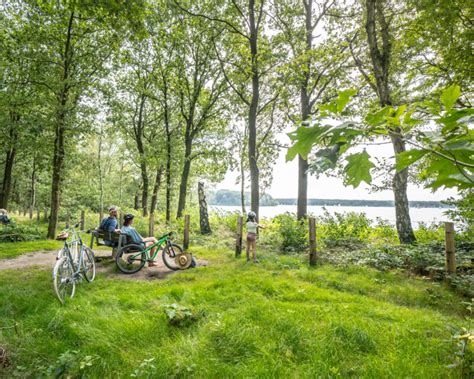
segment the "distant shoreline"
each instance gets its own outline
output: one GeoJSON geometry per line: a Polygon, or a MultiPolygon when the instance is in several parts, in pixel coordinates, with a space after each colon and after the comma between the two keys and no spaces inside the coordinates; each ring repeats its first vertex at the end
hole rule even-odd
{"type": "MultiPolygon", "coordinates": [[[[368,207],[394,207],[394,201],[388,200],[362,200],[340,199],[308,199],[308,206],[335,206],[368,207]]],[[[452,208],[452,207],[439,201],[410,201],[408,206],[415,208],[452,208]]],[[[275,207],[281,205],[288,205],[297,206],[297,199],[293,198],[273,198],[271,204],[266,204],[263,201],[260,206],[275,207]]],[[[210,206],[241,206],[240,202],[210,202],[210,206]]]]}

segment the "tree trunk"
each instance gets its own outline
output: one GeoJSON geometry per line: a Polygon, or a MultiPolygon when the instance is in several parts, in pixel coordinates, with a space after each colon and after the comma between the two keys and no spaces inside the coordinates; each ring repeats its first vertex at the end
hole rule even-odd
{"type": "Polygon", "coordinates": [[[150,208],[150,214],[154,213],[156,209],[158,196],[159,189],[161,185],[161,180],[163,169],[164,168],[160,165],[157,170],[156,175],[153,191],[152,196],[150,208]]]}
{"type": "Polygon", "coordinates": [[[0,193],[0,208],[8,209],[8,204],[11,190],[12,176],[13,167],[16,154],[16,148],[12,147],[7,151],[6,155],[4,171],[2,186],[0,193]]]}
{"type": "Polygon", "coordinates": [[[140,160],[140,166],[142,181],[142,194],[141,205],[143,209],[143,216],[148,216],[148,189],[149,185],[147,169],[146,156],[143,140],[144,118],[144,110],[146,102],[146,98],[145,94],[141,94],[140,99],[140,103],[138,111],[138,119],[135,123],[134,127],[135,137],[136,142],[140,160]]]}
{"type": "Polygon", "coordinates": [[[170,121],[169,117],[168,92],[168,85],[167,77],[162,70],[163,88],[163,92],[164,104],[163,102],[164,110],[164,117],[166,140],[167,155],[166,158],[166,184],[165,207],[165,213],[166,223],[169,224],[171,220],[171,163],[172,155],[171,136],[170,121]]]}
{"type": "Polygon", "coordinates": [[[140,209],[140,200],[139,193],[137,192],[134,197],[134,209],[136,210],[140,209]]]}
{"type": "Polygon", "coordinates": [[[304,159],[300,156],[298,156],[298,187],[297,210],[297,216],[298,220],[304,219],[307,215],[307,188],[308,178],[307,171],[309,166],[308,161],[304,159]]]}
{"type": "Polygon", "coordinates": [[[121,168],[119,180],[119,201],[118,205],[120,206],[122,205],[123,189],[123,176],[124,166],[124,162],[125,161],[121,160],[121,168]]]}
{"type": "Polygon", "coordinates": [[[204,183],[200,182],[198,184],[198,195],[199,199],[200,215],[200,230],[201,234],[210,234],[211,230],[209,222],[207,204],[205,196],[204,187],[204,183]]]}
{"type": "MultiPolygon", "coordinates": [[[[389,26],[384,16],[382,0],[366,0],[366,13],[367,17],[366,26],[367,37],[372,65],[375,78],[378,98],[382,107],[392,105],[389,83],[389,73],[391,53],[391,46],[389,30],[389,26]],[[379,40],[381,41],[382,49],[378,46],[379,40]],[[382,34],[378,40],[377,33],[382,34]]],[[[393,187],[395,205],[396,219],[396,225],[400,243],[405,244],[411,244],[416,242],[411,223],[407,193],[408,169],[399,172],[395,172],[393,180],[393,187]]],[[[405,150],[405,144],[400,129],[397,128],[389,132],[396,156],[405,150]]]]}
{"type": "Polygon", "coordinates": [[[103,180],[102,169],[102,164],[101,157],[102,153],[103,131],[103,124],[101,123],[99,138],[98,151],[98,161],[99,189],[99,216],[100,222],[101,222],[104,216],[103,209],[104,211],[104,204],[103,200],[104,196],[103,180]]]}
{"type": "Polygon", "coordinates": [[[240,170],[241,180],[241,187],[240,191],[242,214],[244,215],[246,214],[245,197],[245,176],[243,156],[241,156],[240,170]]]}
{"type": "Polygon", "coordinates": [[[182,171],[180,187],[177,214],[177,218],[181,218],[185,209],[186,205],[186,198],[188,181],[191,167],[192,140],[188,130],[188,128],[186,132],[185,143],[185,150],[183,171],[182,171]]]}
{"type": "MultiPolygon", "coordinates": [[[[397,172],[395,172],[392,184],[394,195],[397,231],[400,243],[405,244],[412,244],[417,241],[412,228],[409,210],[409,203],[407,195],[408,169],[397,172]]],[[[398,154],[406,150],[405,143],[400,134],[400,130],[398,128],[395,132],[390,134],[393,147],[397,157],[398,154]]]]}
{"type": "Polygon", "coordinates": [[[169,223],[171,219],[171,208],[170,210],[171,204],[171,139],[167,134],[167,151],[166,174],[166,196],[165,203],[166,211],[165,209],[166,217],[166,222],[169,223]]]}
{"type": "Polygon", "coordinates": [[[30,203],[30,209],[34,209],[36,205],[36,176],[37,172],[36,167],[36,152],[33,156],[32,168],[31,183],[30,190],[31,194],[30,203]]]}
{"type": "MultiPolygon", "coordinates": [[[[310,108],[309,87],[308,89],[311,73],[311,57],[313,34],[312,6],[313,2],[312,0],[303,1],[305,16],[305,36],[306,40],[305,47],[305,54],[306,58],[303,64],[304,65],[303,76],[300,89],[300,94],[301,120],[303,125],[308,121],[310,114],[310,108]]],[[[299,155],[298,160],[298,187],[297,210],[297,218],[300,220],[307,216],[307,198],[308,176],[307,172],[308,168],[308,161],[299,155]]]]}
{"type": "Polygon", "coordinates": [[[258,220],[259,210],[259,170],[257,162],[257,115],[259,100],[259,82],[258,59],[258,31],[255,16],[255,0],[249,0],[249,20],[250,36],[249,40],[251,56],[252,86],[252,96],[248,114],[249,136],[248,156],[249,160],[251,187],[251,210],[255,212],[258,220]]]}
{"type": "Polygon", "coordinates": [[[49,218],[48,233],[47,237],[51,239],[55,237],[59,211],[60,201],[60,197],[62,174],[64,163],[64,157],[65,153],[64,146],[65,122],[65,117],[64,112],[61,112],[58,119],[58,124],[56,128],[56,135],[54,147],[53,162],[52,187],[51,193],[50,216],[49,218]]]}
{"type": "Polygon", "coordinates": [[[13,168],[17,150],[16,149],[17,138],[16,125],[20,119],[19,113],[14,112],[10,112],[11,127],[9,132],[10,142],[10,146],[6,153],[6,155],[2,185],[0,189],[0,208],[8,209],[8,204],[12,186],[12,176],[13,168]]]}
{"type": "Polygon", "coordinates": [[[69,97],[69,71],[72,60],[72,45],[71,47],[74,12],[71,12],[68,27],[65,44],[64,54],[63,75],[62,79],[64,84],[59,95],[59,103],[55,133],[55,140],[53,158],[53,168],[51,192],[51,207],[47,238],[54,239],[59,215],[61,183],[63,174],[65,150],[65,138],[67,111],[67,105],[69,97]]]}

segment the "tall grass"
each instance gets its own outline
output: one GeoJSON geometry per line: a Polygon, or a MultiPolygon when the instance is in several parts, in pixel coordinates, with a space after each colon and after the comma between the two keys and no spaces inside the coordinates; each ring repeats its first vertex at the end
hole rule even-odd
{"type": "Polygon", "coordinates": [[[53,295],[49,270],[0,271],[0,344],[9,352],[10,364],[2,373],[8,377],[113,377],[204,377],[208,378],[287,377],[458,377],[462,375],[462,367],[447,368],[455,359],[456,346],[451,334],[466,325],[465,310],[457,296],[439,284],[412,279],[398,273],[384,273],[362,267],[351,267],[343,270],[328,266],[310,270],[297,256],[278,256],[268,251],[262,252],[260,266],[233,259],[233,251],[204,247],[193,249],[195,254],[210,261],[210,266],[182,272],[162,281],[141,282],[116,279],[100,274],[94,283],[78,285],[76,298],[61,307],[53,295]],[[171,322],[167,311],[173,303],[185,308],[195,316],[189,323],[178,324],[171,322]]]}

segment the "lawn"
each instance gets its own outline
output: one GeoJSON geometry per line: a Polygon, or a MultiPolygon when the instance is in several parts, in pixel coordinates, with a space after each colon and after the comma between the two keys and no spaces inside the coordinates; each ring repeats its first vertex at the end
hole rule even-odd
{"type": "Polygon", "coordinates": [[[327,377],[398,377],[429,378],[462,377],[461,367],[447,368],[456,361],[455,352],[459,350],[452,336],[463,327],[472,327],[463,300],[441,284],[397,272],[383,272],[361,267],[338,268],[328,265],[311,270],[300,257],[263,254],[259,264],[246,264],[243,259],[235,260],[227,248],[194,248],[196,256],[209,260],[209,266],[181,272],[166,279],[143,282],[115,279],[100,273],[93,284],[82,283],[76,289],[76,297],[62,307],[55,298],[51,287],[51,270],[0,271],[0,343],[9,353],[9,366],[4,369],[3,376],[33,377],[62,375],[73,377],[189,377],[212,378],[277,377],[304,378],[327,377]]]}
{"type": "Polygon", "coordinates": [[[41,251],[46,251],[59,249],[63,244],[62,242],[53,240],[35,240],[37,241],[14,242],[8,242],[0,243],[0,259],[5,258],[13,258],[17,256],[21,255],[25,253],[41,251]]]}

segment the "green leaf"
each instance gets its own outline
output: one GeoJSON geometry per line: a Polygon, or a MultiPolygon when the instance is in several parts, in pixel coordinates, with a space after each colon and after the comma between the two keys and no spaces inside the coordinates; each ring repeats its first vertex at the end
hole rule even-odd
{"type": "Polygon", "coordinates": [[[348,162],[344,169],[346,176],[346,184],[351,185],[356,188],[360,185],[361,181],[363,181],[370,185],[372,179],[370,171],[375,165],[369,160],[370,156],[365,150],[363,152],[350,155],[345,158],[348,162]]]}
{"type": "Polygon", "coordinates": [[[420,159],[428,153],[429,151],[425,149],[417,150],[418,149],[413,149],[411,150],[405,151],[401,153],[397,154],[396,159],[396,166],[395,166],[397,171],[400,171],[411,165],[420,159]]]}
{"type": "Polygon", "coordinates": [[[445,89],[442,93],[440,100],[447,110],[451,109],[459,97],[461,93],[460,88],[458,85],[451,85],[451,86],[445,89]]]}
{"type": "Polygon", "coordinates": [[[373,126],[378,126],[382,124],[385,124],[389,115],[389,114],[393,112],[393,108],[389,106],[387,106],[374,113],[370,113],[366,116],[365,121],[368,125],[373,126]]]}
{"type": "Polygon", "coordinates": [[[321,126],[317,125],[312,127],[307,127],[303,126],[299,128],[294,132],[288,134],[288,135],[292,141],[296,141],[293,146],[290,147],[287,152],[286,159],[287,162],[293,160],[298,154],[306,159],[312,148],[314,144],[317,144],[320,140],[320,136],[331,127],[327,126],[321,126]]]}
{"type": "Polygon", "coordinates": [[[336,106],[338,113],[342,112],[351,98],[352,97],[357,93],[357,89],[350,89],[339,92],[338,97],[336,101],[336,106]]]}
{"type": "Polygon", "coordinates": [[[463,150],[469,152],[474,153],[474,142],[471,138],[470,140],[466,139],[463,139],[459,140],[447,143],[444,146],[446,150],[454,151],[459,150],[463,150]]]}

